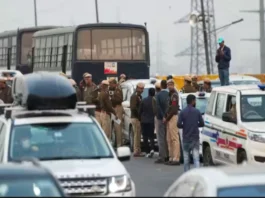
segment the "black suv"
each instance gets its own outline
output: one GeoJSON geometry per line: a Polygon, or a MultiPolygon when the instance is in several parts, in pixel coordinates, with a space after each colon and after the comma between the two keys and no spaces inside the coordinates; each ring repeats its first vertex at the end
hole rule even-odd
{"type": "Polygon", "coordinates": [[[0,166],[0,197],[66,197],[63,191],[55,177],[46,169],[40,166],[37,160],[29,158],[12,163],[2,164],[0,166]]]}

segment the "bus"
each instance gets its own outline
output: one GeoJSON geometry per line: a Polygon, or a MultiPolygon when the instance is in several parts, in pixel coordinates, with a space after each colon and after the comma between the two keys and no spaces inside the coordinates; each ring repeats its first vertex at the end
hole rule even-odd
{"type": "Polygon", "coordinates": [[[112,77],[118,78],[120,74],[125,74],[128,78],[143,79],[149,79],[150,58],[149,47],[149,36],[145,26],[133,24],[111,23],[98,23],[96,24],[89,24],[39,31],[33,34],[32,59],[34,72],[40,71],[63,72],[72,77],[76,82],[80,82],[82,79],[83,73],[87,72],[92,74],[94,83],[98,83],[105,79],[112,77]]]}
{"type": "Polygon", "coordinates": [[[59,26],[40,26],[38,27],[32,27],[19,29],[15,30],[7,31],[0,33],[0,69],[3,70],[7,70],[5,69],[12,70],[18,70],[24,74],[27,73],[31,72],[30,65],[31,58],[32,39],[33,33],[37,31],[47,29],[56,28],[59,26]]]}

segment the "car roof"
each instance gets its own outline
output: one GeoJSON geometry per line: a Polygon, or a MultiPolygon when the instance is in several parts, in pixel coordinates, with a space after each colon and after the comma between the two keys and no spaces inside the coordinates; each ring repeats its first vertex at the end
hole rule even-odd
{"type": "Polygon", "coordinates": [[[14,176],[18,178],[22,176],[36,176],[34,175],[44,176],[50,173],[45,169],[38,166],[31,165],[30,162],[25,164],[21,163],[11,163],[1,164],[0,167],[0,177],[5,177],[14,176]]]}
{"type": "MultiPolygon", "coordinates": [[[[229,76],[229,80],[230,82],[237,81],[243,81],[241,80],[248,81],[260,81],[259,79],[252,76],[238,75],[231,75],[229,76]]],[[[220,83],[220,81],[218,77],[217,79],[211,80],[211,83],[220,83]]],[[[197,82],[199,83],[203,83],[203,79],[202,81],[197,82]]]]}
{"type": "Polygon", "coordinates": [[[261,95],[265,95],[265,91],[263,91],[256,85],[229,85],[231,86],[226,86],[214,87],[212,91],[215,91],[219,92],[235,94],[239,91],[241,91],[242,95],[254,95],[256,94],[261,95]]]}
{"type": "Polygon", "coordinates": [[[152,84],[150,79],[134,79],[132,80],[128,80],[122,83],[121,85],[133,85],[133,87],[137,87],[135,86],[140,82],[144,83],[145,84],[145,88],[154,88],[155,86],[156,85],[152,84]]]}
{"type": "MultiPolygon", "coordinates": [[[[197,97],[200,97],[197,95],[201,92],[197,92],[195,93],[182,93],[181,92],[180,97],[185,98],[189,95],[191,94],[197,97]]],[[[210,94],[212,93],[205,93],[205,97],[210,97],[210,94]]]]}

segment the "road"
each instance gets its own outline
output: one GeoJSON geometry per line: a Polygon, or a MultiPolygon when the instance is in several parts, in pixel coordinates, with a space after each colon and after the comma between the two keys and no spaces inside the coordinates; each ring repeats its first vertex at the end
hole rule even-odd
{"type": "Polygon", "coordinates": [[[161,164],[154,164],[155,158],[152,159],[148,158],[136,158],[132,157],[130,161],[126,162],[124,162],[124,164],[131,176],[135,183],[136,187],[136,196],[152,196],[157,197],[157,196],[161,197],[166,191],[169,187],[183,172],[183,165],[177,166],[169,166],[161,164]]]}

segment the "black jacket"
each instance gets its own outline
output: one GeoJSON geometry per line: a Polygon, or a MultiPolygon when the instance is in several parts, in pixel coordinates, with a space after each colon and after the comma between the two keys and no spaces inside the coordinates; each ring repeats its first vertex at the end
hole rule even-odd
{"type": "Polygon", "coordinates": [[[222,57],[219,53],[219,52],[221,49],[220,47],[217,51],[216,58],[215,57],[217,64],[218,62],[218,69],[228,69],[230,67],[231,55],[231,51],[229,47],[225,46],[224,46],[223,50],[224,54],[222,57]]]}
{"type": "Polygon", "coordinates": [[[140,106],[140,110],[139,111],[141,119],[141,123],[154,123],[154,119],[155,115],[153,109],[153,97],[149,96],[144,99],[143,100],[140,106]]]}

